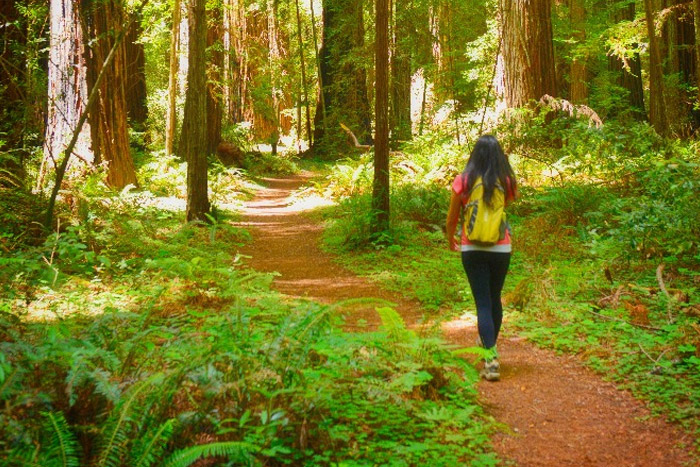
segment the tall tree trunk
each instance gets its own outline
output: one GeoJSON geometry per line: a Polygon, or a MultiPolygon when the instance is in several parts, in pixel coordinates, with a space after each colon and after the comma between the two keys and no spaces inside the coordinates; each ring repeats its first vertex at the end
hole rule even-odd
{"type": "Polygon", "coordinates": [[[177,101],[178,87],[179,43],[181,16],[181,0],[174,0],[172,20],[172,28],[169,58],[169,75],[168,98],[168,111],[166,121],[165,147],[167,156],[175,152],[174,146],[177,123],[177,101]]]}
{"type": "Polygon", "coordinates": [[[147,109],[147,92],[146,85],[144,44],[139,42],[142,31],[141,23],[140,19],[136,19],[132,24],[128,31],[125,39],[126,55],[126,91],[127,114],[131,123],[140,130],[143,130],[148,116],[147,109]]]}
{"type": "MultiPolygon", "coordinates": [[[[314,5],[314,1],[309,2],[312,30],[312,35],[317,76],[318,86],[318,104],[316,110],[315,121],[315,125],[319,122],[325,122],[325,104],[323,91],[322,66],[320,56],[320,50],[318,44],[318,35],[314,5]]],[[[315,141],[316,132],[313,137],[309,139],[315,141]]],[[[318,131],[316,127],[314,131],[318,131]]]]}
{"type": "Polygon", "coordinates": [[[188,17],[189,33],[187,87],[183,123],[180,140],[178,147],[180,155],[187,163],[187,221],[197,220],[206,221],[206,214],[211,210],[208,198],[207,159],[207,127],[201,123],[206,122],[207,114],[206,102],[207,98],[206,59],[207,32],[206,9],[206,0],[188,0],[188,17]]]}
{"type": "MultiPolygon", "coordinates": [[[[644,94],[642,78],[641,60],[639,54],[635,53],[632,57],[625,60],[615,55],[610,55],[608,61],[608,68],[616,77],[616,83],[627,91],[626,99],[628,103],[627,107],[635,120],[646,120],[647,117],[644,102],[644,94]]],[[[635,18],[635,6],[633,3],[628,5],[618,6],[616,0],[608,0],[614,2],[608,5],[608,8],[615,8],[612,14],[612,18],[614,22],[627,21],[633,21],[635,18]]]]}
{"type": "MultiPolygon", "coordinates": [[[[126,54],[126,47],[123,42],[117,48],[114,58],[108,68],[100,87],[99,96],[95,105],[89,112],[89,117],[92,136],[92,147],[96,161],[108,163],[106,183],[112,188],[121,189],[128,185],[137,185],[136,173],[129,145],[126,95],[125,86],[127,81],[126,54]]],[[[87,82],[91,89],[96,79],[115,40],[125,26],[125,14],[123,0],[84,0],[81,6],[84,21],[87,26],[87,36],[89,48],[87,82]]]]}
{"type": "Polygon", "coordinates": [[[505,99],[508,107],[519,107],[525,105],[530,101],[540,99],[544,94],[557,95],[551,19],[551,0],[500,0],[504,19],[503,32],[504,36],[503,47],[505,94],[505,99]]]}
{"type": "Polygon", "coordinates": [[[375,68],[376,81],[375,90],[375,139],[374,176],[372,206],[373,218],[372,233],[376,234],[389,230],[390,208],[389,192],[390,188],[389,169],[389,144],[388,103],[389,85],[388,81],[389,63],[388,14],[389,16],[388,0],[376,0],[376,23],[375,68]]]}
{"type": "MultiPolygon", "coordinates": [[[[587,70],[585,58],[581,57],[575,57],[571,63],[570,82],[570,101],[576,104],[586,104],[588,99],[588,83],[587,70]]],[[[577,44],[585,42],[586,38],[585,26],[586,14],[583,0],[570,0],[570,21],[573,33],[573,37],[577,44]]]]}
{"type": "Polygon", "coordinates": [[[323,42],[319,53],[321,90],[323,102],[322,111],[317,110],[315,120],[314,150],[323,153],[347,147],[347,140],[339,125],[343,123],[352,129],[360,141],[367,143],[371,141],[371,128],[370,109],[368,97],[366,71],[353,56],[364,45],[363,1],[349,0],[323,0],[323,42]]]}
{"type": "MultiPolygon", "coordinates": [[[[73,0],[51,0],[50,9],[50,42],[48,66],[48,97],[47,120],[44,144],[44,157],[37,182],[37,189],[43,188],[46,174],[50,168],[56,169],[59,157],[66,147],[73,134],[80,116],[84,112],[87,99],[87,69],[84,56],[83,30],[80,19],[80,12],[73,0]]],[[[75,160],[81,160],[92,164],[93,155],[89,148],[91,131],[88,125],[84,125],[81,131],[74,150],[75,160]]]]}
{"type": "Polygon", "coordinates": [[[306,110],[306,127],[307,139],[310,145],[312,144],[312,139],[310,111],[310,104],[308,94],[308,85],[307,81],[303,39],[299,0],[295,0],[296,14],[298,39],[302,84],[302,92],[303,100],[306,110]]]}
{"type": "Polygon", "coordinates": [[[221,88],[222,70],[224,63],[224,56],[222,46],[222,10],[221,6],[216,6],[212,11],[212,19],[209,23],[208,30],[207,41],[209,49],[209,57],[210,61],[209,66],[207,93],[207,154],[215,154],[217,146],[221,142],[223,113],[221,88]]]}
{"type": "Polygon", "coordinates": [[[391,117],[392,139],[396,141],[405,141],[410,140],[412,136],[411,113],[411,45],[409,41],[411,37],[411,27],[409,15],[412,11],[412,0],[406,4],[396,3],[394,32],[393,37],[393,51],[391,64],[392,82],[391,90],[392,94],[391,117]]]}
{"type": "Polygon", "coordinates": [[[669,130],[664,99],[664,84],[663,67],[659,42],[655,26],[656,10],[653,4],[653,0],[644,0],[646,21],[649,41],[650,67],[649,74],[650,88],[649,119],[652,125],[659,134],[663,136],[667,135],[669,130]]]}
{"type": "Polygon", "coordinates": [[[277,0],[268,0],[268,13],[267,17],[268,33],[269,59],[269,68],[271,88],[271,94],[273,121],[273,127],[270,136],[270,141],[273,155],[277,154],[277,149],[279,137],[280,113],[280,109],[278,83],[278,70],[280,55],[278,40],[276,19],[277,13],[277,0]]]}
{"type": "Polygon", "coordinates": [[[668,121],[669,131],[677,135],[691,135],[694,128],[698,128],[700,114],[693,115],[694,96],[687,90],[695,85],[695,60],[693,49],[695,42],[694,26],[686,6],[686,0],[664,0],[661,6],[665,9],[662,31],[663,40],[660,45],[661,55],[664,65],[665,82],[664,86],[666,110],[666,117],[668,121]]]}

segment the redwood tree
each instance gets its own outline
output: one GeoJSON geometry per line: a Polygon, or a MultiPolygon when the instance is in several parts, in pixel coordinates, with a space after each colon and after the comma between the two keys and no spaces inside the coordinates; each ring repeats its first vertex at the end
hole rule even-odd
{"type": "Polygon", "coordinates": [[[551,0],[500,0],[503,19],[503,38],[504,88],[507,107],[520,107],[532,100],[540,99],[545,94],[557,96],[551,17],[551,0]]]}
{"type": "MultiPolygon", "coordinates": [[[[50,9],[50,42],[48,66],[48,100],[44,149],[44,158],[37,182],[37,188],[43,188],[46,174],[57,166],[59,157],[66,147],[77,125],[80,115],[84,112],[88,97],[83,32],[80,19],[80,12],[73,0],[51,0],[50,9]]],[[[78,156],[75,160],[82,160],[88,163],[92,163],[92,154],[89,149],[90,141],[90,128],[86,125],[82,129],[74,154],[78,156]]]]}
{"type": "Polygon", "coordinates": [[[374,176],[372,206],[373,218],[372,233],[376,234],[388,230],[389,226],[390,210],[389,192],[390,188],[389,169],[389,136],[388,113],[388,96],[389,52],[388,29],[388,0],[376,0],[376,20],[375,73],[376,78],[375,89],[375,139],[374,176]]]}
{"type": "Polygon", "coordinates": [[[108,166],[106,182],[110,187],[121,189],[130,184],[137,185],[136,175],[128,139],[126,90],[127,74],[126,47],[122,35],[126,33],[125,5],[122,0],[83,0],[80,4],[84,23],[87,27],[84,37],[86,41],[88,69],[87,79],[88,87],[92,88],[110,50],[117,40],[121,40],[100,84],[98,98],[93,108],[89,109],[92,149],[95,156],[95,162],[106,162],[108,166]]]}
{"type": "Polygon", "coordinates": [[[209,53],[207,96],[207,154],[214,154],[218,145],[221,141],[223,112],[221,87],[222,71],[224,64],[224,55],[222,45],[223,34],[222,19],[222,10],[221,6],[217,6],[211,12],[211,21],[209,22],[207,38],[209,53]]]}
{"type": "Polygon", "coordinates": [[[140,18],[133,21],[125,39],[126,55],[126,81],[125,88],[127,108],[127,114],[131,123],[142,131],[148,117],[147,106],[147,98],[144,44],[140,42],[140,38],[142,31],[140,18]]]}
{"type": "Polygon", "coordinates": [[[364,44],[363,1],[351,0],[323,0],[323,15],[322,45],[319,53],[321,90],[322,94],[315,116],[314,150],[324,152],[347,144],[346,136],[340,128],[340,122],[351,128],[361,142],[367,143],[371,142],[370,111],[367,89],[367,80],[366,71],[362,66],[356,56],[364,44]]]}
{"type": "MultiPolygon", "coordinates": [[[[570,101],[576,104],[583,104],[587,103],[588,95],[587,69],[585,59],[586,58],[575,56],[571,64],[570,79],[570,101]]],[[[585,25],[586,12],[584,6],[584,0],[570,0],[569,12],[573,38],[578,42],[584,42],[586,38],[585,25]]]]}
{"type": "Polygon", "coordinates": [[[412,135],[411,108],[411,80],[412,76],[411,63],[411,27],[410,16],[412,12],[412,0],[403,5],[396,3],[393,39],[393,51],[391,59],[391,124],[393,141],[403,141],[410,140],[412,135]]]}
{"type": "Polygon", "coordinates": [[[185,100],[184,117],[180,141],[178,146],[179,154],[187,163],[187,221],[197,220],[206,221],[206,215],[210,209],[208,197],[206,124],[207,118],[207,106],[206,51],[207,41],[206,0],[189,0],[188,13],[189,34],[187,88],[185,100]]]}
{"type": "Polygon", "coordinates": [[[663,66],[659,42],[659,38],[657,34],[655,25],[656,9],[654,5],[654,0],[644,0],[645,12],[649,43],[649,119],[652,125],[657,132],[662,135],[667,135],[668,131],[668,120],[666,114],[666,106],[664,100],[664,87],[663,66]]]}

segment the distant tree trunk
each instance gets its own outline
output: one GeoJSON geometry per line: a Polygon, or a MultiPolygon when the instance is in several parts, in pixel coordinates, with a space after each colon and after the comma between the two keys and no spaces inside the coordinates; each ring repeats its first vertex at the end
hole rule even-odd
{"type": "MultiPolygon", "coordinates": [[[[136,174],[129,144],[125,87],[126,83],[126,48],[123,42],[119,46],[100,86],[99,96],[94,107],[89,110],[89,118],[92,136],[92,147],[96,161],[108,163],[106,183],[112,188],[121,189],[130,184],[137,185],[136,174]]],[[[92,88],[108,53],[117,37],[125,26],[124,6],[121,0],[84,0],[81,6],[84,22],[87,26],[86,37],[89,48],[87,81],[90,88],[92,88]]]]}
{"type": "Polygon", "coordinates": [[[144,44],[139,42],[142,31],[140,19],[136,19],[132,24],[125,39],[126,53],[126,89],[127,114],[131,123],[140,130],[143,130],[148,116],[147,109],[147,93],[146,84],[144,44]]]}
{"type": "Polygon", "coordinates": [[[372,233],[376,234],[388,230],[389,226],[390,212],[389,192],[390,188],[389,169],[389,136],[388,113],[388,76],[389,72],[388,7],[388,0],[376,0],[376,25],[375,68],[376,79],[375,92],[375,139],[374,176],[372,206],[373,218],[372,233]]]}
{"type": "Polygon", "coordinates": [[[177,123],[177,101],[178,87],[179,43],[181,16],[181,4],[180,0],[174,0],[169,60],[168,109],[166,119],[166,124],[165,145],[166,155],[170,155],[174,154],[175,150],[174,146],[177,123]]]}
{"type": "MultiPolygon", "coordinates": [[[[639,54],[635,53],[632,57],[625,60],[612,54],[608,60],[608,69],[616,75],[616,83],[627,91],[627,97],[628,107],[633,118],[637,120],[647,120],[644,102],[644,94],[642,76],[641,60],[639,54]]],[[[635,20],[635,7],[634,3],[628,5],[618,6],[616,0],[608,0],[614,2],[608,6],[617,9],[613,11],[612,19],[617,23],[624,20],[631,21],[635,20]]]]}
{"type": "Polygon", "coordinates": [[[412,11],[412,0],[404,4],[396,3],[395,20],[393,39],[393,51],[391,65],[392,82],[391,117],[392,141],[407,141],[411,139],[412,135],[411,108],[411,46],[410,42],[411,36],[411,25],[409,16],[412,11]]]}
{"type": "MultiPolygon", "coordinates": [[[[37,182],[37,189],[43,188],[46,175],[51,167],[55,170],[60,155],[65,149],[76,127],[80,116],[84,111],[88,97],[83,32],[79,18],[80,12],[73,0],[51,0],[50,9],[50,41],[48,67],[48,102],[44,148],[44,157],[37,182]]],[[[74,151],[77,160],[81,160],[92,164],[93,156],[89,148],[91,131],[88,125],[84,125],[74,151]]]]}
{"type": "MultiPolygon", "coordinates": [[[[314,121],[315,126],[319,122],[325,122],[325,106],[323,90],[322,70],[322,66],[320,58],[320,52],[318,44],[318,37],[315,13],[313,2],[312,0],[309,4],[310,10],[313,43],[318,85],[318,104],[316,108],[316,113],[314,121]]],[[[315,141],[316,132],[313,138],[310,137],[311,140],[315,141]]],[[[319,131],[316,127],[314,131],[319,131]]]]}
{"type": "Polygon", "coordinates": [[[501,0],[501,10],[504,16],[503,32],[504,36],[503,46],[505,97],[508,107],[520,107],[547,94],[554,96],[557,95],[551,19],[551,0],[501,0]]]}
{"type": "MultiPolygon", "coordinates": [[[[588,80],[586,63],[585,58],[575,57],[571,63],[570,82],[570,101],[576,104],[586,104],[588,99],[588,80]]],[[[573,33],[573,37],[577,44],[585,42],[586,38],[585,25],[586,15],[583,0],[571,0],[570,5],[570,21],[573,33]]]]}
{"type": "Polygon", "coordinates": [[[314,150],[322,153],[347,147],[347,141],[344,133],[338,128],[341,122],[352,129],[360,141],[366,143],[371,142],[371,128],[370,109],[367,90],[367,80],[365,68],[360,65],[360,61],[352,58],[355,53],[364,46],[363,1],[349,0],[323,0],[323,42],[319,53],[321,89],[323,104],[321,113],[317,110],[315,118],[314,150]]]}
{"type": "Polygon", "coordinates": [[[662,136],[666,136],[669,130],[664,99],[664,85],[663,66],[658,37],[656,33],[655,22],[656,11],[653,5],[653,0],[644,0],[647,27],[649,43],[650,65],[649,75],[650,89],[649,120],[656,131],[662,136]]]}
{"type": "Polygon", "coordinates": [[[310,145],[312,144],[313,136],[311,130],[310,105],[308,93],[308,85],[307,81],[303,39],[302,30],[302,25],[300,11],[299,0],[295,0],[297,25],[298,41],[302,83],[302,90],[301,94],[303,97],[303,102],[306,108],[306,127],[307,139],[310,145]]]}
{"type": "Polygon", "coordinates": [[[677,135],[688,135],[692,134],[693,129],[698,127],[700,114],[693,112],[695,94],[688,91],[696,83],[695,72],[695,59],[693,51],[695,43],[694,25],[684,0],[665,0],[662,5],[666,12],[662,27],[661,56],[664,63],[665,81],[664,86],[666,110],[666,117],[668,121],[669,131],[677,135]]]}
{"type": "Polygon", "coordinates": [[[207,154],[215,154],[217,146],[221,141],[223,112],[222,103],[221,81],[224,58],[222,46],[222,11],[219,5],[212,12],[212,20],[209,22],[207,40],[209,51],[210,62],[209,64],[207,102],[207,154]]]}
{"type": "Polygon", "coordinates": [[[280,54],[277,33],[277,0],[268,0],[268,13],[267,17],[268,33],[269,57],[269,68],[271,87],[271,92],[273,127],[270,137],[270,141],[273,155],[277,154],[277,150],[279,137],[280,115],[280,109],[278,83],[278,63],[280,58],[280,54]]]}
{"type": "Polygon", "coordinates": [[[186,94],[183,124],[179,145],[179,153],[187,163],[187,221],[197,220],[206,221],[206,215],[210,209],[208,197],[207,162],[207,127],[201,123],[206,122],[207,112],[206,46],[207,40],[206,0],[189,0],[188,10],[189,30],[187,88],[186,94]]]}

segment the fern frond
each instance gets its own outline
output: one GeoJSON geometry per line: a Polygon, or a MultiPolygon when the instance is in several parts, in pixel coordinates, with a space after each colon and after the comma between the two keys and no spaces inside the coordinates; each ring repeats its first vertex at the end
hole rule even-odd
{"type": "Polygon", "coordinates": [[[136,403],[142,392],[151,385],[154,381],[162,379],[162,375],[157,374],[134,386],[132,390],[122,402],[116,406],[112,414],[103,429],[103,442],[99,457],[96,465],[99,467],[116,467],[121,465],[121,459],[125,445],[128,440],[127,435],[127,430],[131,421],[132,408],[136,403]]]}
{"type": "Polygon", "coordinates": [[[168,458],[163,466],[168,467],[187,467],[203,457],[226,457],[230,460],[245,465],[251,465],[253,460],[250,451],[250,445],[246,443],[236,442],[219,442],[195,446],[178,451],[168,458]]]}
{"type": "Polygon", "coordinates": [[[375,308],[380,317],[382,322],[382,324],[386,331],[390,333],[400,332],[406,329],[405,323],[402,317],[398,313],[395,309],[388,307],[383,307],[379,308],[375,308]]]}
{"type": "Polygon", "coordinates": [[[44,456],[47,463],[43,464],[48,466],[79,467],[80,463],[78,455],[78,443],[68,424],[62,412],[41,412],[46,419],[45,427],[51,434],[47,450],[44,456]]]}
{"type": "Polygon", "coordinates": [[[170,419],[159,426],[155,433],[151,436],[147,436],[138,441],[134,450],[133,462],[129,465],[136,467],[149,467],[162,455],[167,443],[172,436],[174,428],[175,419],[170,419]]]}

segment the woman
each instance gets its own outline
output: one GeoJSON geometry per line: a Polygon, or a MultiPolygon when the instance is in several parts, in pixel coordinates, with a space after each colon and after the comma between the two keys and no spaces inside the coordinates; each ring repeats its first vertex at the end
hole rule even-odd
{"type": "Polygon", "coordinates": [[[469,199],[480,195],[484,206],[497,211],[514,200],[517,194],[515,176],[507,158],[496,138],[490,135],[484,135],[478,139],[463,173],[457,176],[452,185],[452,195],[447,220],[446,230],[450,251],[462,251],[462,261],[476,304],[480,344],[487,350],[484,368],[480,375],[491,382],[500,379],[499,365],[496,344],[502,321],[502,311],[501,293],[509,266],[511,254],[511,235],[503,217],[504,228],[500,237],[491,244],[470,241],[463,227],[459,246],[455,234],[461,211],[470,203],[476,204],[477,200],[469,199]]]}

